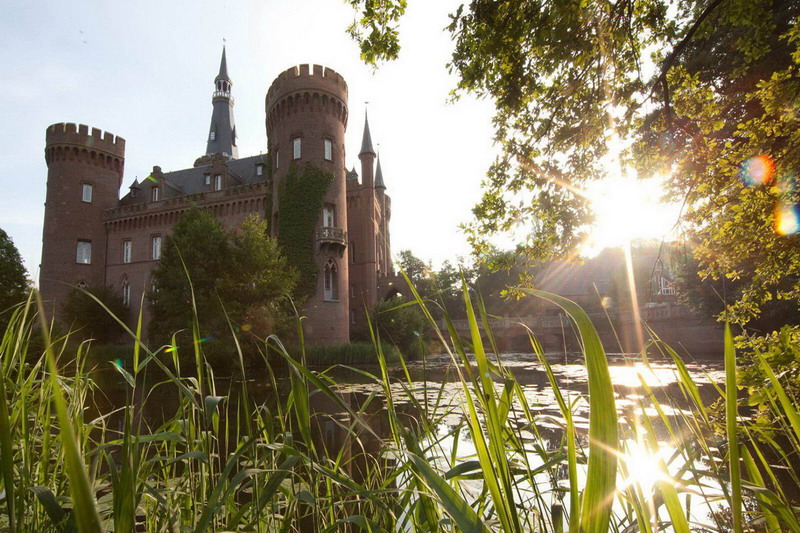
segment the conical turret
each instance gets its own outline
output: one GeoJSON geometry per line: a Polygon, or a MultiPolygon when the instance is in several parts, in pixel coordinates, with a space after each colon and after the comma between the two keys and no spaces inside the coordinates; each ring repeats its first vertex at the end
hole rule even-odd
{"type": "Polygon", "coordinates": [[[206,155],[219,154],[233,158],[238,158],[238,149],[236,143],[236,131],[233,110],[234,103],[231,94],[232,83],[228,75],[225,46],[223,48],[219,72],[215,79],[215,90],[212,98],[213,110],[207,145],[206,155]]]}

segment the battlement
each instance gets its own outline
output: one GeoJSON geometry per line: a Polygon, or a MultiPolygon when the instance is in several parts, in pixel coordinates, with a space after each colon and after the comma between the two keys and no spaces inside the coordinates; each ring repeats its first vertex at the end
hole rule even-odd
{"type": "Polygon", "coordinates": [[[65,123],[57,123],[48,127],[46,133],[46,146],[63,145],[78,146],[93,150],[100,151],[122,159],[124,157],[126,139],[108,132],[104,132],[98,128],[91,128],[85,124],[65,123]]]}
{"type": "Polygon", "coordinates": [[[307,90],[320,90],[328,92],[340,98],[343,102],[347,102],[348,89],[347,84],[343,77],[333,69],[318,65],[301,64],[290,68],[280,73],[275,79],[268,90],[266,98],[268,109],[271,103],[279,100],[284,96],[294,91],[307,90]]]}

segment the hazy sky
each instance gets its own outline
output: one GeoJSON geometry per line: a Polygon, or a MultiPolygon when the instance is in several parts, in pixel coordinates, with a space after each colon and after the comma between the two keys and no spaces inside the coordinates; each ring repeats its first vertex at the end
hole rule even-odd
{"type": "Polygon", "coordinates": [[[349,83],[348,168],[357,163],[364,118],[364,101],[368,101],[373,142],[379,143],[387,191],[393,198],[392,236],[394,253],[406,248],[435,264],[469,252],[457,225],[470,218],[470,210],[480,196],[480,183],[494,156],[490,103],[469,98],[448,105],[448,94],[456,81],[445,72],[451,44],[446,32],[447,16],[460,2],[445,0],[411,2],[401,27],[401,59],[374,72],[359,61],[357,47],[345,33],[355,14],[343,0],[267,0],[247,2],[203,1],[70,1],[7,1],[0,24],[5,81],[0,113],[6,125],[0,132],[0,226],[11,235],[33,277],[38,273],[47,168],[43,157],[46,126],[59,122],[82,123],[118,134],[127,140],[123,194],[135,177],[145,178],[155,164],[168,171],[190,167],[205,151],[214,79],[218,69],[223,37],[227,40],[228,71],[232,79],[240,157],[266,152],[263,97],[276,74],[298,63],[319,63],[340,72],[349,83]]]}

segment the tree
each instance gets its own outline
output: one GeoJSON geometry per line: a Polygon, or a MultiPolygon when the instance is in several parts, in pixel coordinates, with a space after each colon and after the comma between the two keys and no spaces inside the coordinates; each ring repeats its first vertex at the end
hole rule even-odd
{"type": "Polygon", "coordinates": [[[0,333],[5,330],[11,313],[10,308],[24,301],[29,287],[29,283],[25,269],[18,251],[12,240],[4,230],[0,229],[0,333]]]}
{"type": "Polygon", "coordinates": [[[179,330],[192,328],[191,296],[193,291],[201,337],[224,338],[230,334],[229,318],[234,325],[262,337],[272,334],[285,320],[288,310],[282,305],[298,279],[295,270],[288,266],[286,258],[281,255],[276,241],[268,235],[266,223],[255,215],[247,218],[237,231],[228,234],[210,212],[192,207],[177,223],[165,246],[158,266],[155,272],[156,290],[151,296],[152,317],[150,328],[151,337],[158,342],[168,342],[172,334],[179,330]]]}
{"type": "Polygon", "coordinates": [[[372,319],[382,340],[387,341],[395,345],[407,355],[417,353],[420,343],[424,338],[426,323],[425,317],[414,302],[409,303],[400,298],[394,298],[390,300],[379,302],[372,311],[372,319]]]}
{"type": "Polygon", "coordinates": [[[104,286],[97,286],[84,289],[73,288],[68,297],[63,307],[64,323],[68,324],[76,337],[82,339],[94,339],[106,343],[116,341],[124,331],[114,317],[124,321],[128,313],[128,309],[124,305],[121,297],[116,294],[111,288],[104,286]]]}
{"type": "MultiPolygon", "coordinates": [[[[695,246],[701,277],[739,279],[751,265],[753,274],[726,316],[742,324],[758,316],[764,304],[774,298],[799,301],[800,248],[796,237],[779,234],[796,232],[798,194],[792,180],[800,169],[800,30],[800,3],[768,0],[668,0],[512,1],[474,0],[457,8],[448,27],[455,44],[449,68],[459,79],[454,95],[470,92],[494,100],[496,136],[503,151],[488,172],[482,200],[474,209],[475,219],[469,226],[471,240],[477,252],[485,252],[489,236],[521,225],[533,228],[523,252],[540,260],[566,257],[581,241],[591,214],[582,195],[574,193],[590,181],[604,178],[608,164],[634,167],[640,176],[667,173],[670,197],[685,203],[683,218],[695,246]]],[[[362,58],[372,64],[398,56],[397,23],[405,8],[405,1],[350,0],[362,15],[351,32],[362,47],[362,58]]]]}

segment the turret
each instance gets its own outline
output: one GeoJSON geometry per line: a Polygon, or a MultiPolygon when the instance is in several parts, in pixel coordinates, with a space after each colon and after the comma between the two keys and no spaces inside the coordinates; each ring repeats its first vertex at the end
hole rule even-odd
{"type": "Polygon", "coordinates": [[[349,265],[345,251],[348,245],[344,139],[348,115],[347,102],[347,85],[341,75],[330,69],[317,65],[301,65],[284,71],[274,80],[267,93],[265,104],[268,141],[273,163],[273,206],[271,227],[274,235],[278,235],[282,229],[281,212],[281,192],[288,173],[295,172],[300,177],[308,165],[332,173],[333,179],[325,194],[321,211],[312,237],[314,244],[313,255],[318,271],[315,294],[309,298],[304,309],[307,319],[304,323],[305,332],[310,341],[316,343],[340,343],[349,341],[349,265]]]}
{"type": "Polygon", "coordinates": [[[212,98],[213,110],[207,145],[206,155],[220,154],[234,159],[238,159],[238,149],[236,143],[236,130],[233,111],[234,102],[231,93],[232,82],[228,76],[225,46],[223,48],[219,72],[215,79],[215,88],[212,98]]]}
{"type": "Polygon", "coordinates": [[[58,314],[73,286],[105,286],[106,239],[103,212],[117,206],[124,165],[125,140],[108,132],[82,125],[59,123],[50,126],[46,132],[45,158],[48,166],[42,252],[42,262],[40,268],[40,289],[48,308],[58,314]]]}
{"type": "Polygon", "coordinates": [[[376,154],[373,148],[367,115],[365,110],[365,121],[361,149],[359,155],[362,167],[362,184],[367,187],[373,187],[374,177],[373,170],[376,154]]]}

